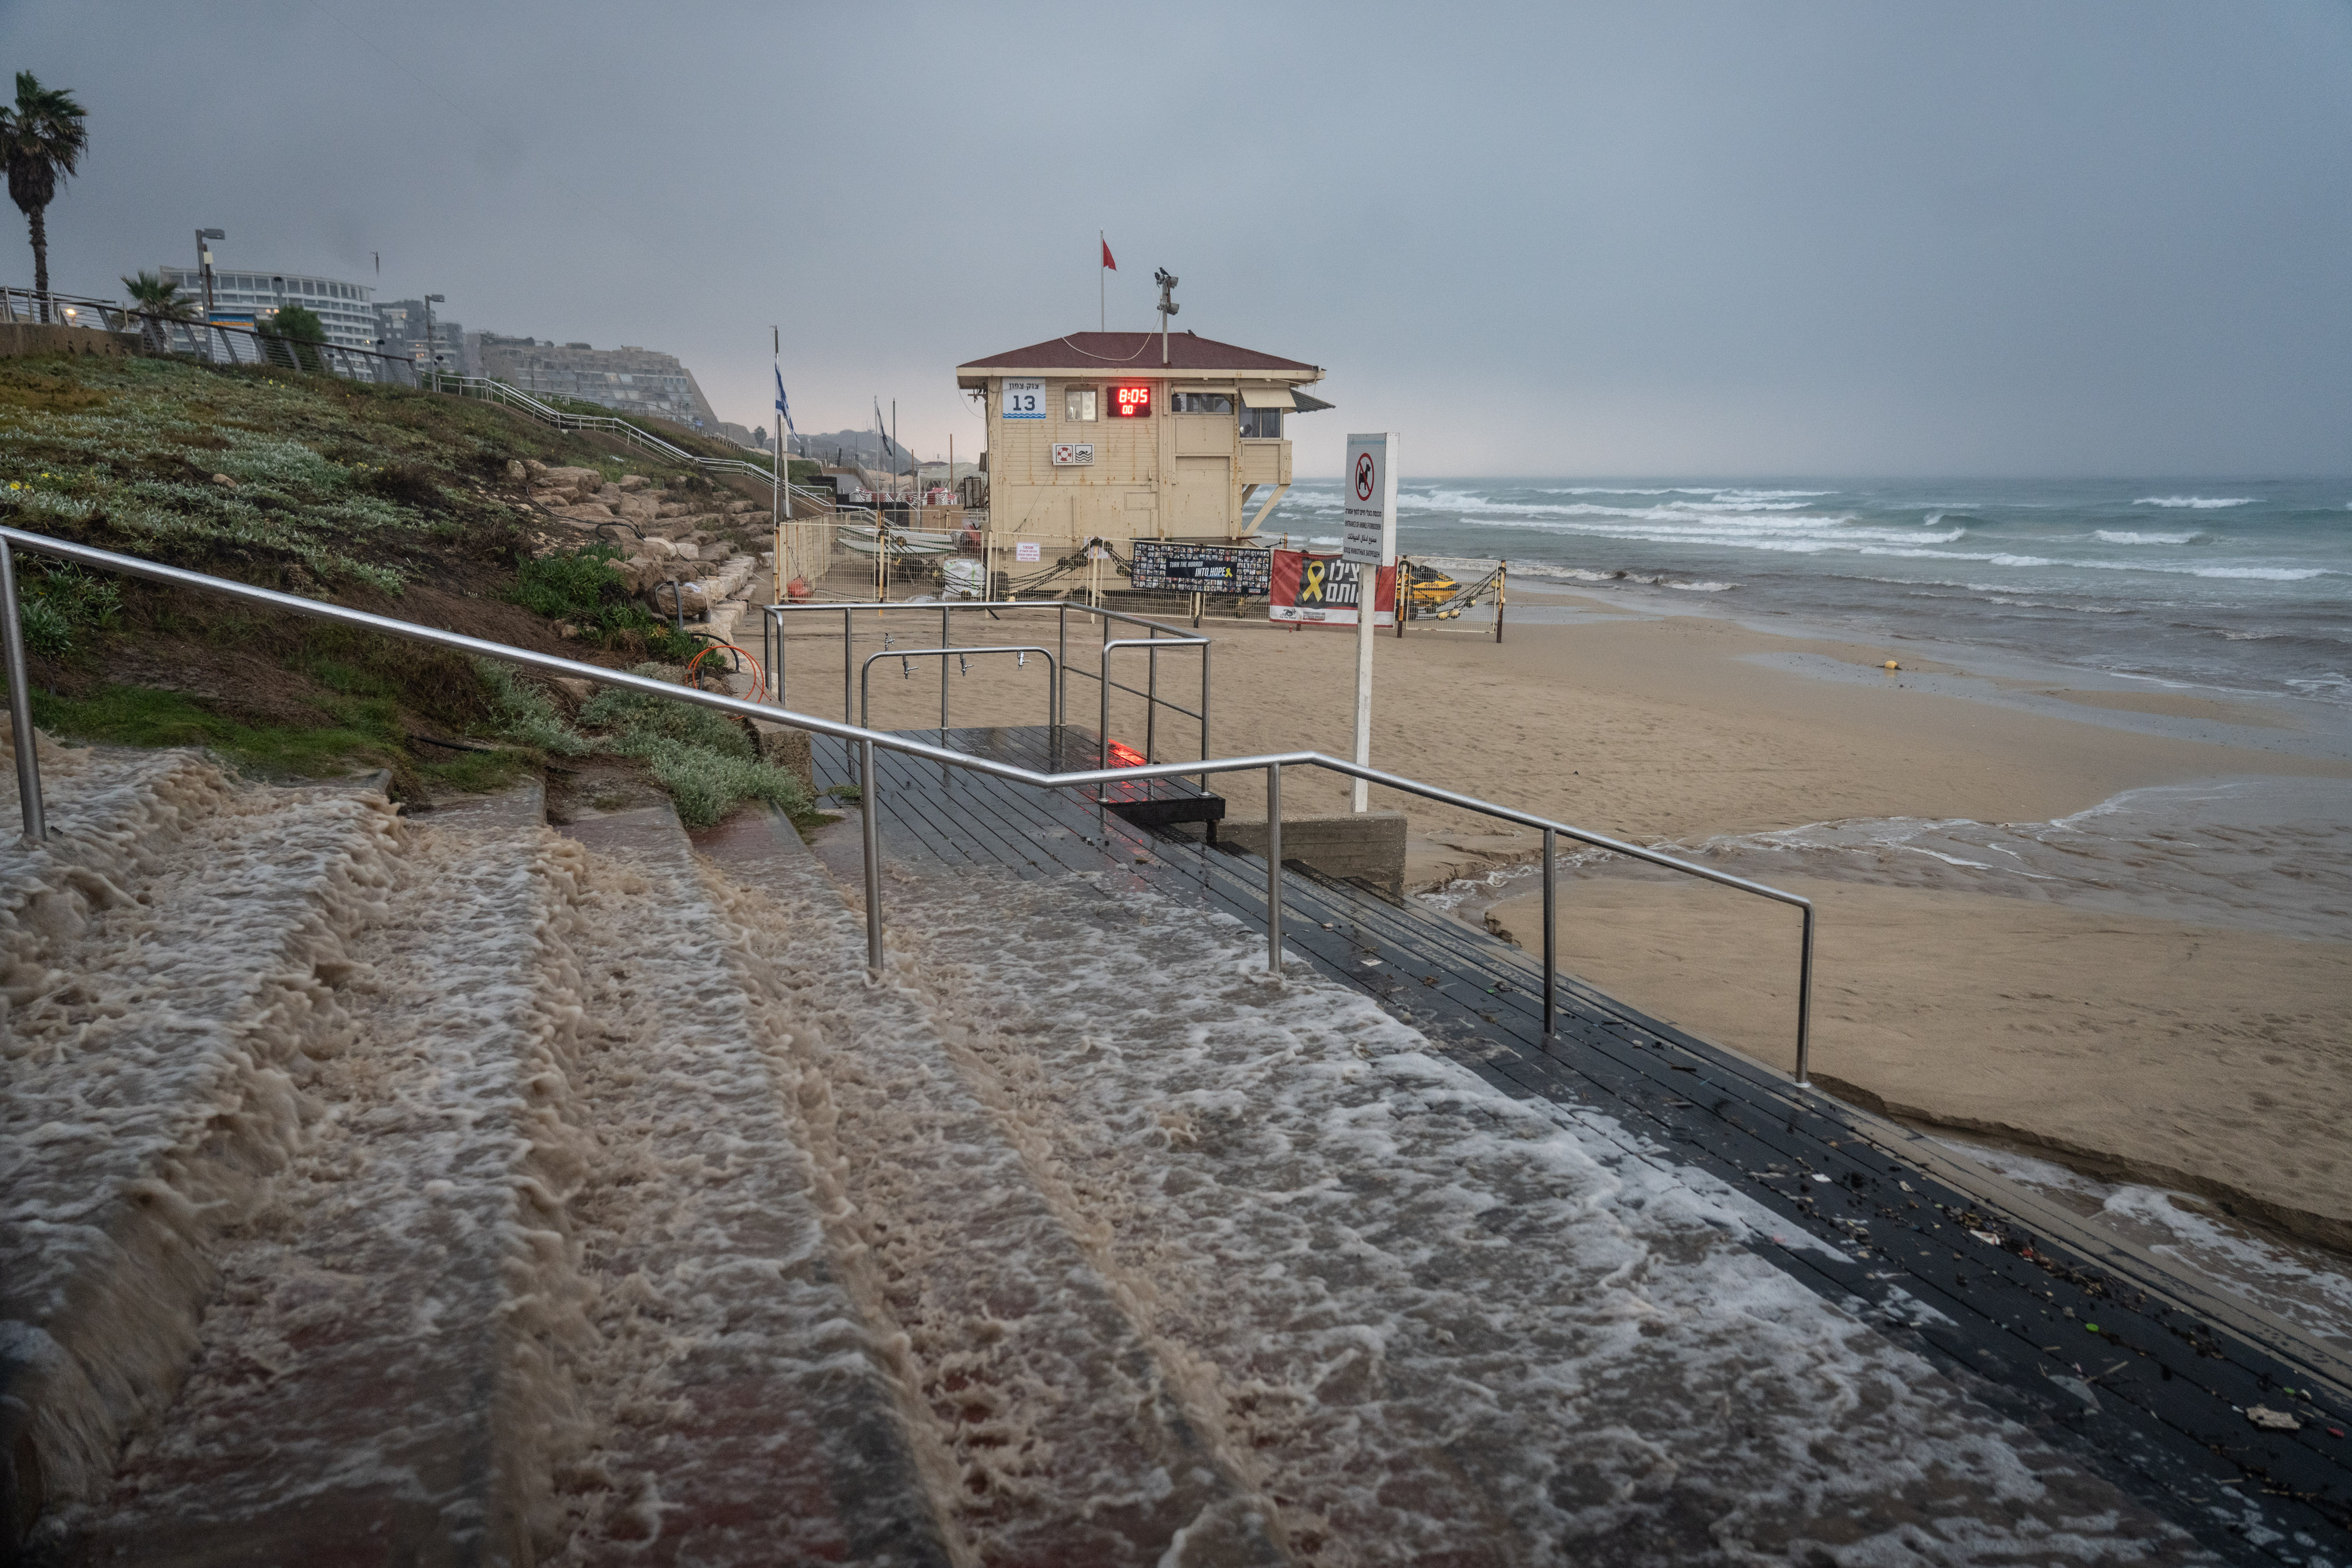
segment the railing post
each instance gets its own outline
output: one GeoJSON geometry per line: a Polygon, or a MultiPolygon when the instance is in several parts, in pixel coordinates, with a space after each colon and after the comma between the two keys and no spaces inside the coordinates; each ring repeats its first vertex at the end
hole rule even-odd
{"type": "Polygon", "coordinates": [[[47,837],[39,776],[37,744],[30,706],[28,676],[23,643],[19,601],[12,550],[6,540],[0,540],[0,643],[5,643],[5,675],[20,806],[22,842],[28,849],[42,843],[47,837]]]}
{"type": "MultiPolygon", "coordinates": [[[[1108,729],[1110,700],[1108,664],[1108,645],[1106,642],[1101,657],[1098,684],[1100,708],[1097,755],[1097,768],[1107,769],[1112,766],[1108,729]]],[[[1097,794],[1098,839],[1104,845],[1108,843],[1107,819],[1108,784],[1097,784],[1097,794]]]]}
{"type": "MultiPolygon", "coordinates": [[[[1066,597],[1057,602],[1057,664],[1065,670],[1068,669],[1066,646],[1068,602],[1066,597]]],[[[1066,727],[1066,699],[1067,685],[1064,684],[1064,706],[1058,709],[1055,720],[1056,728],[1066,727]]]]}
{"type": "Polygon", "coordinates": [[[883,974],[884,963],[880,853],[878,835],[878,778],[875,761],[875,748],[871,740],[860,741],[862,779],[860,799],[863,847],[868,969],[870,977],[877,982],[883,974]]]}
{"type": "MultiPolygon", "coordinates": [[[[1157,695],[1157,645],[1148,649],[1147,711],[1145,756],[1147,766],[1156,760],[1156,717],[1159,702],[1157,695]]],[[[1156,644],[1156,626],[1149,633],[1150,639],[1156,644]]]]}
{"type": "Polygon", "coordinates": [[[1810,902],[1802,906],[1802,924],[1798,1014],[1795,1083],[1801,1089],[1809,1087],[1810,1010],[1812,982],[1815,925],[1815,910],[1810,902]]]}
{"type": "Polygon", "coordinates": [[[854,655],[854,609],[847,605],[844,605],[844,637],[843,654],[844,674],[844,702],[843,723],[852,723],[852,695],[854,655]]]}
{"type": "Polygon", "coordinates": [[[1266,792],[1266,824],[1268,971],[1277,977],[1282,974],[1282,903],[1281,763],[1268,765],[1266,792]]]}
{"type": "Polygon", "coordinates": [[[1556,829],[1546,828],[1543,832],[1543,898],[1542,910],[1544,978],[1543,1003],[1543,1033],[1548,1039],[1556,1033],[1557,977],[1558,972],[1557,938],[1556,829]]]}
{"type": "MultiPolygon", "coordinates": [[[[943,656],[940,661],[940,726],[942,745],[946,745],[946,737],[950,725],[950,674],[948,660],[943,656]]],[[[941,625],[940,647],[944,648],[951,646],[950,611],[943,601],[940,609],[941,625]]]]}

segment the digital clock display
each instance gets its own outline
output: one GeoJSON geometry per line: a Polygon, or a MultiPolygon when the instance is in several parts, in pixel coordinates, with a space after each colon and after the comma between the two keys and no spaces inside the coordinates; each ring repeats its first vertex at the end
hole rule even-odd
{"type": "Polygon", "coordinates": [[[1125,418],[1149,417],[1151,412],[1153,391],[1151,383],[1116,386],[1111,391],[1111,407],[1115,417],[1125,418]]]}

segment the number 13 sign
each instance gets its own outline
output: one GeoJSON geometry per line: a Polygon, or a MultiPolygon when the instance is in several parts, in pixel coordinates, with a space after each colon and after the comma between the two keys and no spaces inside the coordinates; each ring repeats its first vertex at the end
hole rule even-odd
{"type": "Polygon", "coordinates": [[[1008,420],[1023,419],[1043,421],[1045,417],[1045,383],[1042,381],[1007,379],[1003,383],[1002,417],[1008,420]]]}

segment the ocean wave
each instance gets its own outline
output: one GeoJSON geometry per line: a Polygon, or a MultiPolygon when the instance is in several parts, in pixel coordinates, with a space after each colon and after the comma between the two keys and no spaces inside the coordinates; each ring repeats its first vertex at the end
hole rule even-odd
{"type": "Polygon", "coordinates": [[[2242,579],[2286,581],[2305,580],[2330,574],[2324,569],[2301,569],[2240,567],[2197,567],[2193,568],[2157,568],[2161,570],[2182,571],[2200,577],[2221,579],[2242,579]]]}
{"type": "Polygon", "coordinates": [[[2258,503],[2259,497],[2213,497],[2176,496],[2142,497],[2134,501],[2132,505],[2145,505],[2168,508],[2206,509],[2223,508],[2258,503]]]}
{"type": "Polygon", "coordinates": [[[1512,576],[1600,583],[1632,583],[1698,592],[1734,591],[1739,584],[1708,580],[1694,581],[1676,579],[1666,573],[1645,573],[1630,570],[1599,570],[1528,562],[1510,565],[1512,576]]]}
{"type": "Polygon", "coordinates": [[[2105,543],[2128,545],[2140,544],[2179,545],[2200,542],[2209,537],[2201,532],[2178,533],[2147,533],[2120,530],[2095,530],[2095,538],[2105,543]]]}

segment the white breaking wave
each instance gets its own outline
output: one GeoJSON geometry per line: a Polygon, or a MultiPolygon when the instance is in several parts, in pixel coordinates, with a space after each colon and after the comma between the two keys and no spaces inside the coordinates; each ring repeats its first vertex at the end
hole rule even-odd
{"type": "Polygon", "coordinates": [[[2179,533],[2146,533],[2123,530],[2095,530],[2095,537],[2103,542],[2126,545],[2143,544],[2179,545],[2197,542],[2206,537],[2200,532],[2179,533]]]}
{"type": "Polygon", "coordinates": [[[2139,498],[2131,503],[2170,508],[2213,509],[2256,504],[2258,497],[2151,497],[2139,498]]]}

